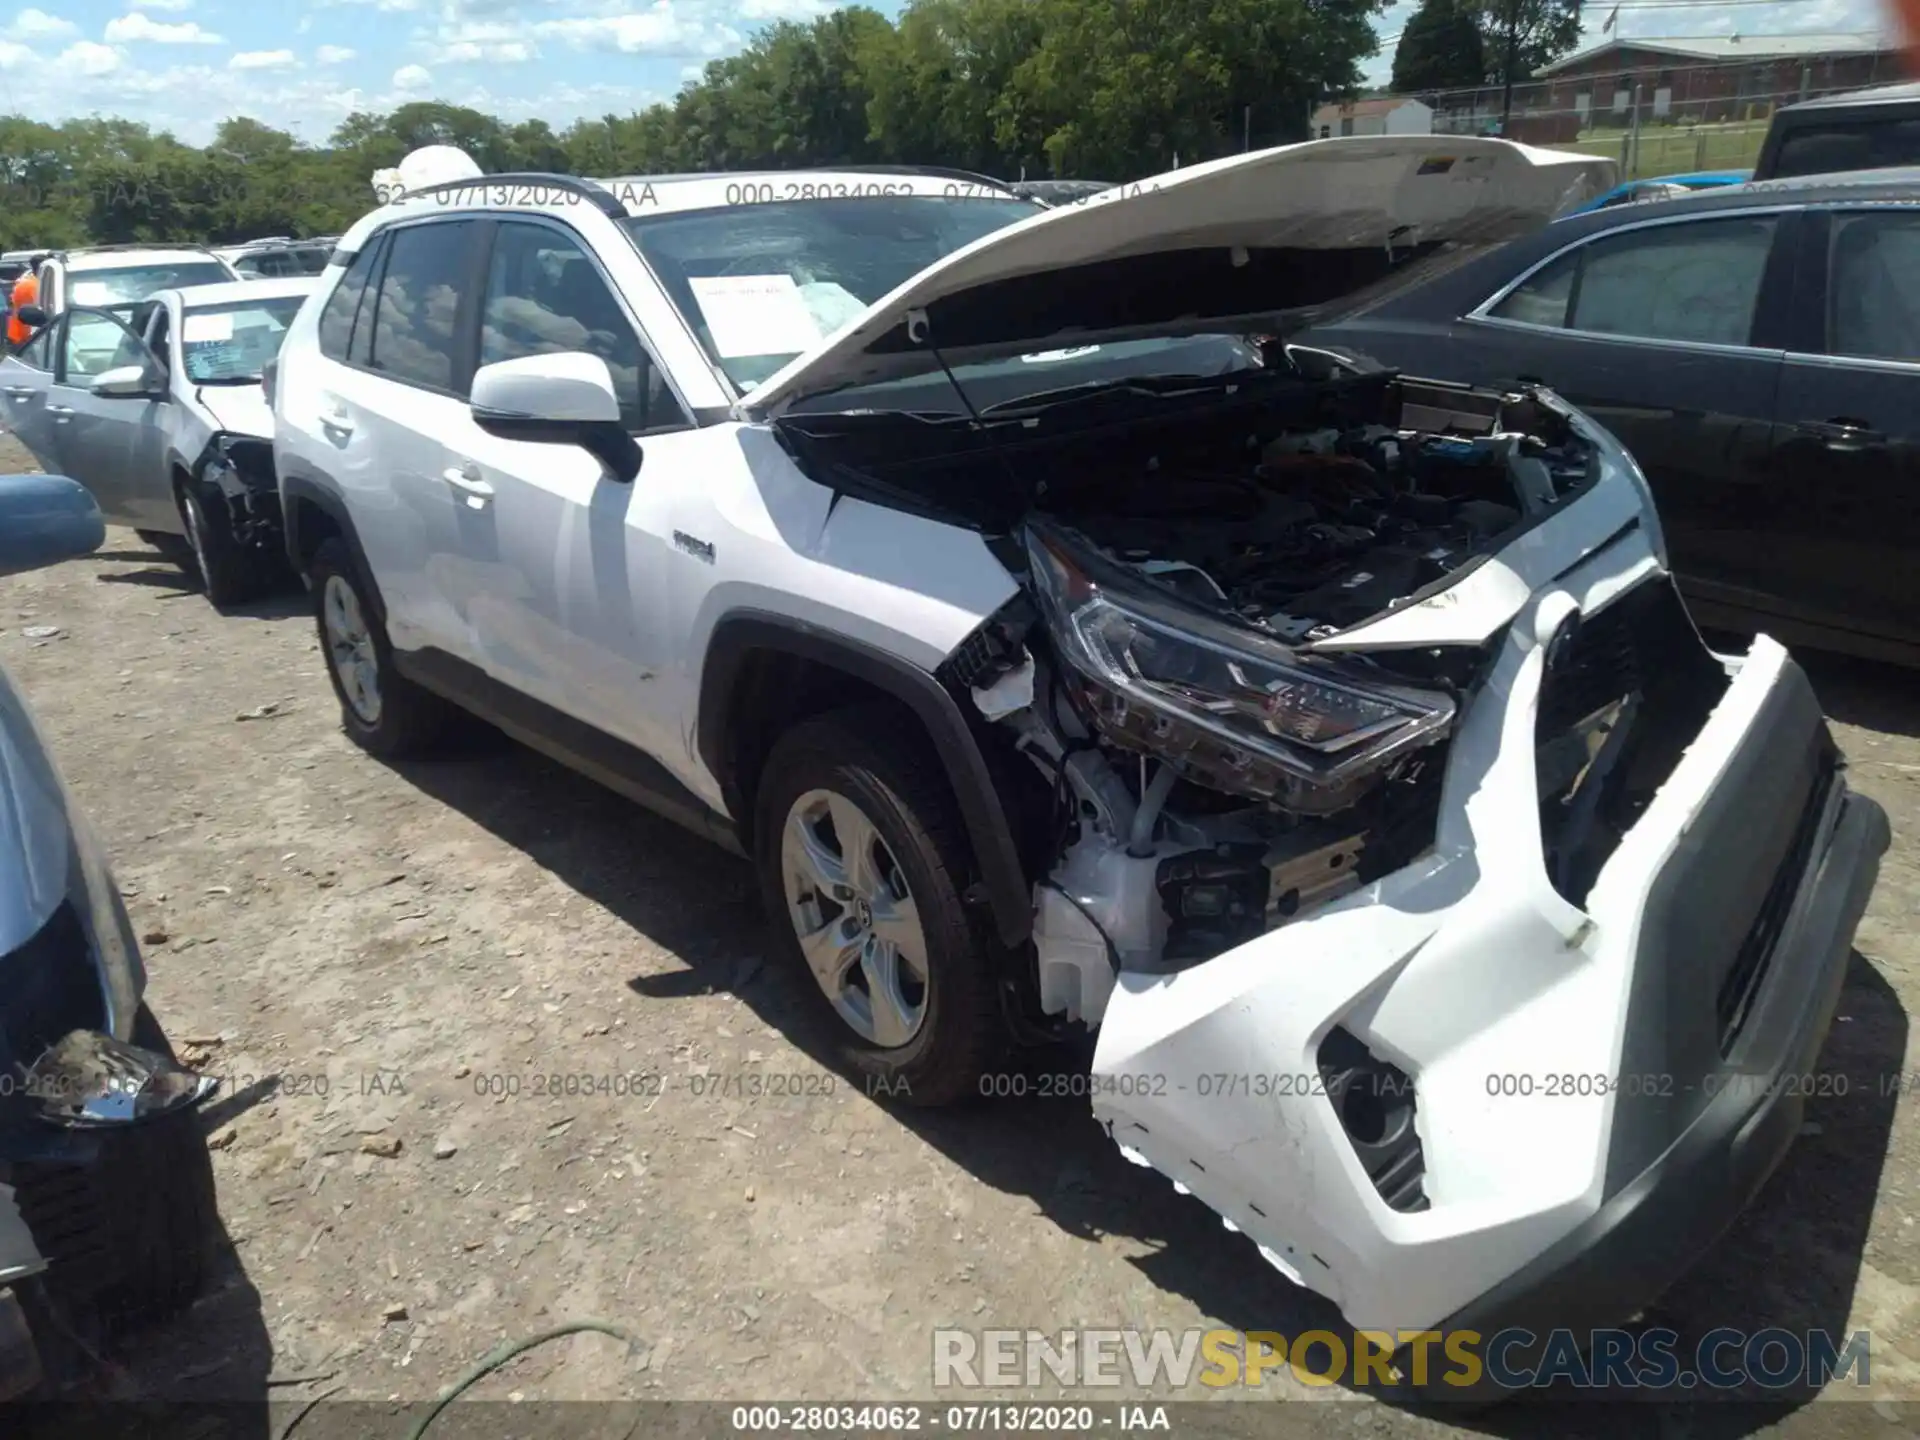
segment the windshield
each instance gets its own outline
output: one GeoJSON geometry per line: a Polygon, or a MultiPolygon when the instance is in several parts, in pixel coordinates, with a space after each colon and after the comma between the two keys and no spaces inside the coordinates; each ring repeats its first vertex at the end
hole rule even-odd
{"type": "Polygon", "coordinates": [[[630,219],[624,223],[674,303],[716,364],[743,391],[758,384],[918,272],[989,233],[1042,212],[1042,206],[1021,199],[895,195],[778,202],[630,219]]]}
{"type": "Polygon", "coordinates": [[[232,273],[215,260],[104,269],[89,269],[72,275],[68,303],[78,306],[109,306],[141,301],[161,290],[230,282],[234,278],[232,273]]]}
{"type": "Polygon", "coordinates": [[[189,309],[183,317],[181,336],[185,377],[194,384],[242,383],[259,380],[264,366],[276,356],[285,333],[305,300],[305,295],[290,295],[189,309]]]}

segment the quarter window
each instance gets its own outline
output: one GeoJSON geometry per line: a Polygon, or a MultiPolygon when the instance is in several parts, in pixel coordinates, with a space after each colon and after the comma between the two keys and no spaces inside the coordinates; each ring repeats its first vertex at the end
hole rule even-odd
{"type": "Polygon", "coordinates": [[[1585,332],[1657,340],[1741,346],[1748,343],[1775,226],[1774,217],[1742,217],[1646,227],[1599,238],[1554,261],[1504,298],[1489,312],[1492,317],[1585,332]]]}
{"type": "Polygon", "coordinates": [[[1920,216],[1902,212],[1872,212],[1835,218],[1828,286],[1828,349],[1833,355],[1920,362],[1920,216]]]}
{"type": "Polygon", "coordinates": [[[442,222],[404,227],[393,232],[375,311],[369,366],[396,379],[441,390],[454,389],[457,364],[457,321],[473,229],[472,222],[442,222]]]}
{"type": "Polygon", "coordinates": [[[52,340],[56,327],[50,326],[38,330],[15,354],[13,358],[37,371],[47,372],[52,370],[52,340]]]}
{"type": "Polygon", "coordinates": [[[625,427],[636,432],[688,425],[688,420],[609,287],[582,248],[560,230],[545,226],[508,222],[499,225],[491,258],[482,323],[479,362],[483,365],[542,354],[583,352],[599,356],[609,367],[625,427]]]}

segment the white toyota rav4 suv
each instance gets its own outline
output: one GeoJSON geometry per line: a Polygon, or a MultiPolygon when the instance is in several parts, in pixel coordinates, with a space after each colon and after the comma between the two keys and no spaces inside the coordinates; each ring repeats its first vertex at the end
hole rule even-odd
{"type": "Polygon", "coordinates": [[[872,1088],[937,1103],[994,1089],[1003,1042],[1098,1028],[1086,1095],[1119,1146],[1209,1203],[1281,1270],[1370,1329],[1614,1323],[1649,1303],[1741,1208],[1797,1133],[1804,1088],[1760,1082],[1808,1070],[1821,1046],[1889,830],[1881,810],[1852,793],[1807,678],[1771,638],[1738,657],[1708,650],[1676,594],[1644,477],[1605,431],[1539,387],[1492,393],[1372,372],[1286,344],[1285,334],[1537,225],[1612,183],[1609,163],[1484,139],[1407,137],[1325,140],[1207,163],[1049,211],[951,176],[863,171],[600,181],[494,176],[415,191],[355,224],[286,340],[271,384],[289,553],[309,580],[347,731],[376,755],[419,749],[462,707],[753,859],[778,947],[809,972],[872,1088]]]}

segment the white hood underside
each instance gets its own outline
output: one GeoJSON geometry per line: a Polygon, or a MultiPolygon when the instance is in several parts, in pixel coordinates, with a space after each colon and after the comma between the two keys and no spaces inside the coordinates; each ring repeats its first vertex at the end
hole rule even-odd
{"type": "MultiPolygon", "coordinates": [[[[924,342],[942,345],[939,321],[912,346],[900,347],[893,332],[929,308],[943,304],[949,317],[967,305],[967,292],[1025,277],[1174,252],[1230,252],[1232,265],[1244,265],[1249,251],[1403,251],[1441,241],[1497,242],[1529,232],[1564,210],[1612,187],[1617,169],[1612,161],[1483,138],[1421,135],[1318,140],[1227,158],[1126,185],[1037,215],[984,237],[924,270],[773,375],[742,401],[741,412],[757,419],[779,414],[795,400],[833,389],[927,372],[939,365],[924,342]]],[[[1138,336],[1143,328],[1120,318],[1109,287],[1090,286],[1084,310],[1063,322],[1058,314],[990,345],[942,351],[951,364],[1138,336]]],[[[1257,321],[1267,311],[1194,312],[1151,328],[1158,333],[1192,332],[1257,321]]]]}

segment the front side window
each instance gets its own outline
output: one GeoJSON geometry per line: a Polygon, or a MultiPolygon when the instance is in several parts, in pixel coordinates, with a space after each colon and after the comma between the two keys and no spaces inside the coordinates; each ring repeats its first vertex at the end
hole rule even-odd
{"type": "Polygon", "coordinates": [[[1920,362],[1920,216],[1902,210],[1835,216],[1828,276],[1828,352],[1850,357],[1920,362]]]}
{"type": "Polygon", "coordinates": [[[1590,333],[1655,340],[1746,346],[1776,225],[1773,216],[1704,220],[1630,230],[1596,239],[1553,261],[1511,292],[1488,312],[1491,317],[1590,333]]]}
{"type": "Polygon", "coordinates": [[[194,384],[233,384],[258,383],[265,365],[276,357],[285,334],[306,298],[298,294],[189,309],[184,313],[180,332],[185,379],[194,384]]]}
{"type": "Polygon", "coordinates": [[[461,288],[465,282],[473,223],[462,221],[407,226],[392,232],[386,264],[374,310],[370,366],[397,379],[445,391],[455,384],[457,325],[461,288]]]}
{"type": "Polygon", "coordinates": [[[608,364],[626,428],[637,431],[690,424],[602,276],[576,241],[554,228],[507,221],[496,232],[482,317],[479,363],[485,365],[529,356],[574,351],[596,354],[608,364]]]}
{"type": "Polygon", "coordinates": [[[992,232],[1045,211],[1038,202],[1014,198],[885,195],[784,201],[634,218],[624,223],[669,296],[707,352],[739,389],[760,383],[930,264],[992,232]]]}
{"type": "Polygon", "coordinates": [[[234,276],[216,260],[105,269],[88,269],[70,274],[70,292],[65,303],[74,306],[111,306],[140,302],[161,290],[230,282],[234,276]]]}
{"type": "Polygon", "coordinates": [[[151,356],[143,340],[113,316],[89,311],[72,311],[67,315],[61,352],[63,379],[70,383],[84,384],[87,380],[118,367],[146,363],[151,356]]]}

